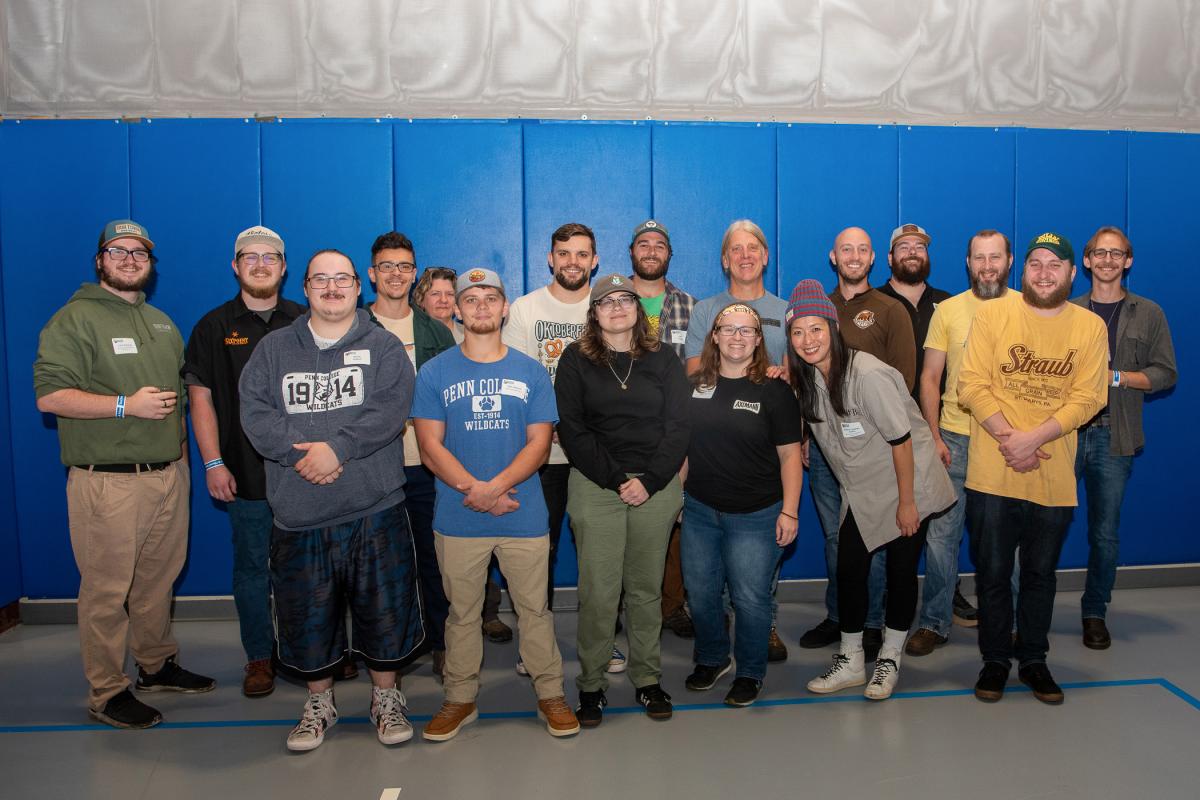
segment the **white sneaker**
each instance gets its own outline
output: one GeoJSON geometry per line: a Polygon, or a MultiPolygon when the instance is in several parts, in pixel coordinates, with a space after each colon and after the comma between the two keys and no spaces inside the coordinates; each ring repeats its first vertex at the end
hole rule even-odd
{"type": "Polygon", "coordinates": [[[524,660],[519,657],[516,663],[515,668],[516,673],[521,676],[525,677],[529,677],[530,674],[523,661],[524,660]]]}
{"type": "Polygon", "coordinates": [[[606,670],[609,673],[621,673],[625,671],[627,666],[627,660],[625,655],[614,645],[606,670]]]}
{"type": "Polygon", "coordinates": [[[322,692],[309,694],[302,716],[287,738],[287,749],[300,752],[313,750],[322,744],[327,730],[336,724],[338,717],[333,698],[333,688],[322,692]]]}
{"type": "Polygon", "coordinates": [[[869,699],[876,700],[888,699],[892,694],[898,680],[899,660],[898,654],[884,651],[876,661],[873,674],[864,692],[864,696],[869,699]]]}
{"type": "Polygon", "coordinates": [[[840,653],[834,654],[831,667],[824,673],[808,682],[807,687],[809,691],[822,694],[832,693],[845,688],[863,685],[866,681],[864,658],[864,652],[860,650],[855,653],[847,654],[840,653]]]}
{"type": "Polygon", "coordinates": [[[374,686],[370,714],[370,720],[376,727],[379,741],[387,746],[397,744],[410,740],[413,735],[413,729],[407,717],[406,701],[401,691],[396,687],[385,689],[374,686]]]}

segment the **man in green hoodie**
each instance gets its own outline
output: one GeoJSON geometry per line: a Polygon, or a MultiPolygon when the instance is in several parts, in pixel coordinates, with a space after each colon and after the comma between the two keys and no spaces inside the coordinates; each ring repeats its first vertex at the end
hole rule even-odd
{"type": "Polygon", "coordinates": [[[215,687],[215,680],[186,671],[175,662],[179,648],[171,633],[172,588],[187,555],[189,475],[180,395],[184,340],[168,316],[146,303],[143,289],[154,274],[153,243],[144,227],[128,219],[106,224],[94,259],[98,283],[85,283],[42,329],[33,373],[38,410],[57,416],[62,462],[68,467],[67,496],[71,543],[81,577],[78,599],[78,624],[84,670],[90,686],[89,715],[116,728],[146,728],[160,723],[161,714],[133,697],[124,668],[127,645],[138,664],[137,691],[207,692],[215,687]]]}

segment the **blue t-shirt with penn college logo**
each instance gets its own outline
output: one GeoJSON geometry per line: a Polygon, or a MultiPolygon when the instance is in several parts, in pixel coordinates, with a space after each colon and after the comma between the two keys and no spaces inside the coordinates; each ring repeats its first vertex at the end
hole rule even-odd
{"type": "MultiPolygon", "coordinates": [[[[468,360],[457,346],[442,353],[425,363],[418,374],[411,416],[445,422],[444,445],[476,479],[488,481],[508,466],[527,442],[526,425],[558,422],[554,391],[545,368],[511,347],[503,359],[489,364],[468,360]]],[[[537,472],[516,486],[517,510],[500,516],[474,511],[463,505],[464,494],[438,478],[433,528],[444,535],[480,537],[489,536],[534,537],[548,534],[548,514],[537,472]]]]}

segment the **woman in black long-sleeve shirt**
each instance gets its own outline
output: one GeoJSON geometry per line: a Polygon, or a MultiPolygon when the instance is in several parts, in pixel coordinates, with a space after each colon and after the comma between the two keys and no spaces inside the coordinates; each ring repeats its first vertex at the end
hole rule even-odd
{"type": "Polygon", "coordinates": [[[678,358],[649,334],[648,321],[630,281],[618,274],[601,278],[594,283],[584,334],[563,352],[554,378],[559,414],[558,437],[571,465],[567,505],[577,545],[579,568],[579,609],[577,647],[582,672],[578,678],[580,724],[589,728],[601,724],[607,686],[606,669],[610,656],[622,587],[625,593],[630,678],[636,690],[635,699],[657,720],[671,717],[670,697],[660,688],[661,585],[670,530],[683,502],[678,472],[687,451],[689,436],[687,404],[691,389],[678,358]]]}

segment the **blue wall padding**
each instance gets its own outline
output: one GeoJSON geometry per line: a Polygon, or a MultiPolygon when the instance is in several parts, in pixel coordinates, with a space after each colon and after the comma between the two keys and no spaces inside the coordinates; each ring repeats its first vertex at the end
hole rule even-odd
{"type": "MultiPolygon", "coordinates": [[[[9,401],[9,377],[3,325],[0,325],[0,608],[18,599],[23,595],[22,588],[20,550],[13,480],[13,466],[9,401]]],[[[4,307],[3,274],[0,270],[0,308],[4,307]]]]}
{"type": "MultiPolygon", "coordinates": [[[[1025,240],[1045,228],[1063,231],[1079,251],[1100,224],[1128,226],[1137,252],[1129,286],[1157,300],[1167,310],[1185,375],[1179,389],[1147,405],[1148,449],[1137,460],[1123,519],[1123,564],[1185,563],[1200,560],[1184,500],[1196,488],[1192,455],[1197,436],[1189,418],[1187,354],[1200,331],[1178,287],[1191,225],[1200,209],[1200,136],[979,128],[707,123],[347,120],[159,120],[130,124],[102,121],[6,121],[0,125],[0,257],[6,367],[0,363],[0,434],[10,425],[12,457],[0,455],[0,596],[73,597],[79,583],[67,537],[64,486],[53,419],[36,412],[30,372],[39,330],[79,284],[93,277],[91,258],[100,226],[107,219],[132,215],[148,226],[158,245],[160,279],[152,297],[188,333],[198,317],[237,291],[229,266],[235,233],[253,224],[266,224],[284,235],[292,267],[283,291],[302,301],[301,279],[307,259],[317,248],[336,247],[351,255],[364,277],[374,236],[394,228],[411,235],[420,265],[485,266],[497,269],[514,295],[545,285],[549,233],[563,222],[580,221],[596,230],[602,272],[628,272],[629,232],[650,215],[669,226],[674,250],[671,280],[702,298],[723,288],[718,245],[728,223],[744,216],[761,224],[771,245],[767,287],[785,297],[798,279],[812,276],[833,287],[828,255],[835,233],[850,224],[867,228],[878,249],[872,283],[885,281],[887,236],[902,221],[918,222],[932,233],[933,284],[953,292],[966,288],[963,255],[969,234],[993,226],[1014,237],[1019,265],[1025,240]]],[[[230,535],[223,509],[210,500],[194,446],[191,559],[179,587],[182,594],[228,594],[230,587],[230,535]]],[[[811,502],[804,497],[799,540],[784,567],[784,577],[824,577],[821,543],[811,502]]],[[[1086,526],[1078,513],[1061,563],[1075,568],[1086,563],[1086,526]]],[[[560,585],[575,581],[574,550],[565,536],[556,573],[560,585]]],[[[1081,264],[1075,290],[1089,285],[1081,264]]]]}

